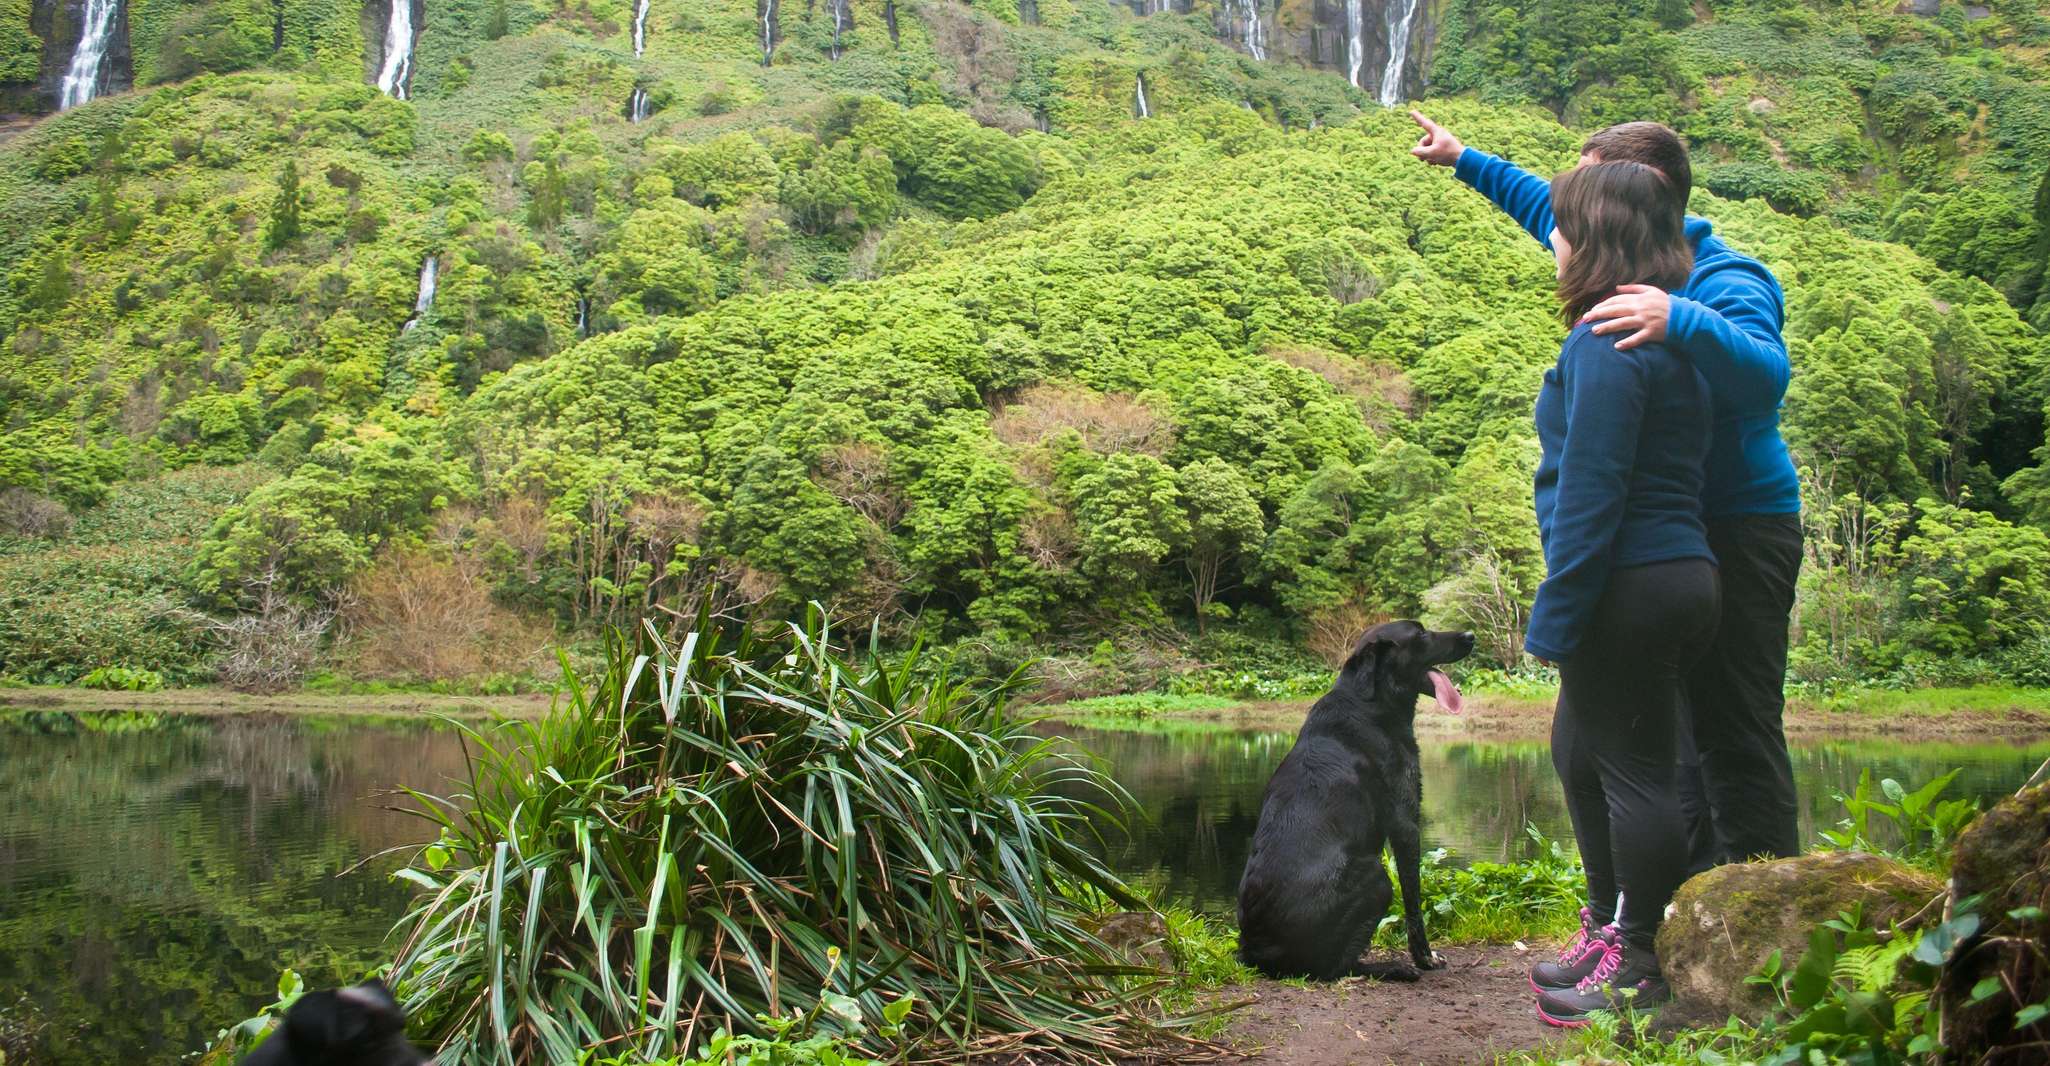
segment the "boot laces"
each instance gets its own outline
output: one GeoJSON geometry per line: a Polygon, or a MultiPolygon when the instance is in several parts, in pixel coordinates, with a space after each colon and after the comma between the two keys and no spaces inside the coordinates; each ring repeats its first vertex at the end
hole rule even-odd
{"type": "Polygon", "coordinates": [[[1576,991],[1582,994],[1589,994],[1597,991],[1611,979],[1620,968],[1623,962],[1623,952],[1622,947],[1599,941],[1603,955],[1593,971],[1579,982],[1576,991]]]}
{"type": "Polygon", "coordinates": [[[1587,908],[1581,908],[1581,926],[1560,952],[1557,959],[1564,964],[1573,964],[1584,958],[1595,938],[1589,934],[1593,921],[1591,911],[1587,908]]]}

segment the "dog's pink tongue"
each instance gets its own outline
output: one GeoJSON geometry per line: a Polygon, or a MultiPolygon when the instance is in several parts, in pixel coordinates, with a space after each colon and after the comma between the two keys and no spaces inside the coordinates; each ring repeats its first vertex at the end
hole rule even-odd
{"type": "Polygon", "coordinates": [[[1450,714],[1460,714],[1463,704],[1463,697],[1456,686],[1445,673],[1433,669],[1428,674],[1434,688],[1435,699],[1439,707],[1450,714]]]}

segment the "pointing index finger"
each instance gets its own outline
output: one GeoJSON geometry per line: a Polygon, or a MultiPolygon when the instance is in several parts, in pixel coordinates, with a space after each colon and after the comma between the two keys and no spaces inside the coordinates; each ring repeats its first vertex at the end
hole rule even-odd
{"type": "Polygon", "coordinates": [[[1409,110],[1409,116],[1415,123],[1428,132],[1435,134],[1440,131],[1440,127],[1418,110],[1409,110]]]}

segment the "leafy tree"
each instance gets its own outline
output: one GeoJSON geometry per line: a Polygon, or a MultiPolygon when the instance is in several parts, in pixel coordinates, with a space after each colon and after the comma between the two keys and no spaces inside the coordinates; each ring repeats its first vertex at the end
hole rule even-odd
{"type": "Polygon", "coordinates": [[[302,196],[297,161],[287,158],[280,171],[277,181],[277,190],[264,233],[264,246],[267,251],[276,251],[297,240],[301,231],[302,196]]]}
{"type": "Polygon", "coordinates": [[[1906,624],[1908,639],[1916,645],[1947,656],[1985,652],[2040,634],[2050,622],[2050,534],[2033,527],[2011,525],[1993,516],[1925,498],[1913,531],[1902,543],[1902,564],[1908,578],[1906,624]]]}
{"type": "Polygon", "coordinates": [[[1264,535],[1264,517],[1243,476],[1232,466],[1213,456],[1184,467],[1176,473],[1176,486],[1183,505],[1189,534],[1185,563],[1190,576],[1192,601],[1199,630],[1212,618],[1217,594],[1227,587],[1221,583],[1227,572],[1248,549],[1257,547],[1264,535]]]}

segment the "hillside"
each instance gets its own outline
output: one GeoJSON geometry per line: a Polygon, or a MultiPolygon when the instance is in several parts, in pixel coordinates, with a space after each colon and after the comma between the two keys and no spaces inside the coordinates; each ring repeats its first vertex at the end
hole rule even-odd
{"type": "MultiPolygon", "coordinates": [[[[1480,627],[1504,664],[1540,568],[1529,500],[1531,395],[1559,340],[1548,256],[1470,191],[1407,157],[1414,128],[1375,99],[1396,86],[1468,139],[1547,173],[1572,163],[1583,128],[1627,116],[1671,120],[1697,142],[1703,181],[1693,207],[1785,281],[1796,373],[1787,426],[1810,481],[1811,548],[1796,669],[1806,679],[2050,679],[2050,503],[2036,187],[2044,164],[2042,12],[1738,6],[1593,17],[1608,5],[1445,3],[1381,13],[1379,39],[1331,33],[1328,7],[1134,11],[1102,4],[823,3],[807,8],[651,0],[637,57],[631,7],[458,0],[407,10],[418,44],[390,64],[382,0],[351,21],[307,7],[134,2],[114,20],[112,93],[39,121],[0,147],[0,478],[11,536],[0,538],[0,674],[63,682],[112,665],[198,681],[235,659],[338,634],[324,658],[365,675],[416,678],[523,669],[546,636],[692,604],[706,587],[772,614],[812,598],[1005,662],[1054,649],[1080,688],[1153,684],[1193,663],[1260,664],[1374,613],[1420,613],[1480,627]],[[1970,119],[1954,130],[1888,118],[1896,96],[1970,119]]],[[[36,105],[61,48],[0,62],[18,100],[36,105]]],[[[53,13],[33,8],[28,41],[64,41],[53,13]]]]}

